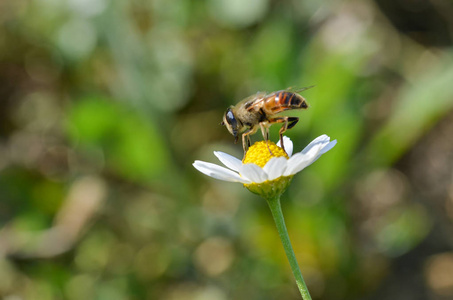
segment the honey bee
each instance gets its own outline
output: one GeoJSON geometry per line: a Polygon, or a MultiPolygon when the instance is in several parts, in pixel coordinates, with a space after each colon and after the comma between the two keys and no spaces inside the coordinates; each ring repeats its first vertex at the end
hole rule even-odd
{"type": "Polygon", "coordinates": [[[290,89],[273,92],[269,94],[261,92],[246,98],[234,106],[230,106],[224,114],[222,123],[235,138],[235,143],[237,143],[239,135],[242,134],[242,141],[244,154],[250,146],[250,135],[254,134],[260,127],[264,140],[267,142],[269,138],[269,128],[272,124],[279,123],[283,123],[279,133],[281,146],[284,151],[283,134],[286,130],[295,126],[299,119],[298,117],[292,117],[286,116],[274,117],[274,115],[287,110],[300,109],[308,109],[308,104],[304,98],[297,93],[313,87],[312,86],[300,89],[294,91],[290,89]]]}

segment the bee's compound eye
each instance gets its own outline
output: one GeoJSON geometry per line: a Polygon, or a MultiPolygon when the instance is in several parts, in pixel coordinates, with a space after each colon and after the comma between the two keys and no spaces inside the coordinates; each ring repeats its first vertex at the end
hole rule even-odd
{"type": "Polygon", "coordinates": [[[237,127],[237,122],[235,117],[232,111],[230,110],[232,109],[228,109],[225,116],[226,116],[226,120],[230,126],[231,125],[234,129],[235,128],[237,127]]]}

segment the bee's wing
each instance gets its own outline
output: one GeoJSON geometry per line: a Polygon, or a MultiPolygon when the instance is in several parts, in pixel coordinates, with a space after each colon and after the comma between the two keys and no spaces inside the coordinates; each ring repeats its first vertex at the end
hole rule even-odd
{"type": "Polygon", "coordinates": [[[301,92],[309,89],[315,87],[315,85],[310,86],[301,88],[293,87],[289,87],[283,91],[287,92],[298,93],[300,93],[301,92]]]}
{"type": "Polygon", "coordinates": [[[256,107],[259,106],[262,101],[264,101],[267,95],[267,93],[265,92],[257,92],[257,93],[248,97],[244,99],[240,102],[248,111],[252,110],[256,107]]]}
{"type": "Polygon", "coordinates": [[[269,93],[265,92],[257,92],[257,93],[246,98],[241,101],[241,103],[245,105],[245,106],[249,111],[255,108],[260,105],[264,101],[269,98],[281,92],[286,92],[299,93],[308,89],[315,87],[315,85],[310,86],[301,88],[293,87],[288,87],[287,89],[273,92],[269,93]]]}

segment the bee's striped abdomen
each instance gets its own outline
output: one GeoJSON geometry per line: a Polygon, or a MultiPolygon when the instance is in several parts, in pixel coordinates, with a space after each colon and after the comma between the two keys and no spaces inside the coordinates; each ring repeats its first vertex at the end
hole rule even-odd
{"type": "Polygon", "coordinates": [[[265,102],[265,107],[266,111],[274,113],[278,113],[286,110],[297,109],[303,109],[308,108],[307,103],[303,97],[298,94],[290,92],[284,91],[279,91],[274,93],[267,98],[265,102]]]}

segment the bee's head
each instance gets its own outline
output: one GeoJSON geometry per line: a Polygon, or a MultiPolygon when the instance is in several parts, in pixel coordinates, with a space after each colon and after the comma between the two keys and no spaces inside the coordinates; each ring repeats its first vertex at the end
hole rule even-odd
{"type": "Polygon", "coordinates": [[[232,107],[228,108],[224,115],[222,125],[225,125],[229,132],[233,135],[235,139],[235,143],[237,143],[238,139],[238,135],[240,131],[242,128],[242,124],[235,116],[231,108],[232,107]]]}

